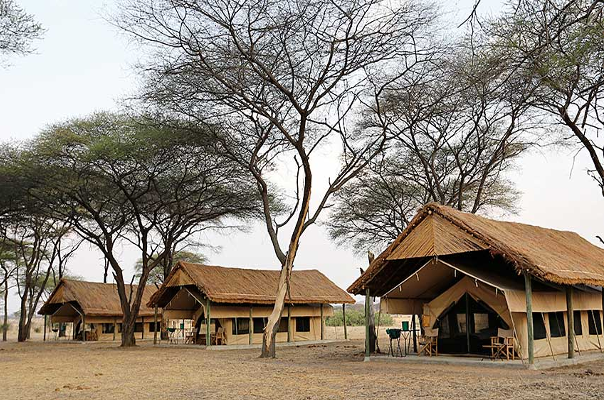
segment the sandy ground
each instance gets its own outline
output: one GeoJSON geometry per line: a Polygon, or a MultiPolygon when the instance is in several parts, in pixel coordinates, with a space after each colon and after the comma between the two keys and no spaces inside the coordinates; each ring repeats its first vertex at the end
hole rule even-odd
{"type": "MultiPolygon", "coordinates": [[[[54,342],[0,343],[0,399],[63,399],[67,398],[106,399],[282,399],[392,399],[397,397],[437,399],[545,399],[558,398],[603,399],[603,364],[597,362],[554,370],[534,371],[478,367],[396,363],[385,361],[363,362],[363,344],[361,340],[277,349],[279,358],[272,360],[258,359],[259,350],[206,351],[202,348],[154,347],[149,341],[131,349],[120,349],[115,342],[86,343],[54,342]]],[[[360,334],[361,329],[352,329],[354,337],[360,334]]]]}

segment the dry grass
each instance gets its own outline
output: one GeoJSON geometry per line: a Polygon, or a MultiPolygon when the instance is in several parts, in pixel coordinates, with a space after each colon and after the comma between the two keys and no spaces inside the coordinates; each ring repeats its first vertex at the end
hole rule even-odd
{"type": "MultiPolygon", "coordinates": [[[[90,399],[122,399],[126,398],[149,399],[205,399],[341,399],[392,399],[397,397],[443,399],[460,398],[494,399],[521,398],[548,399],[557,398],[603,399],[603,365],[599,362],[557,370],[533,371],[457,366],[414,364],[400,364],[382,361],[363,362],[363,343],[359,340],[315,346],[278,348],[278,358],[274,360],[258,359],[258,350],[206,351],[201,348],[153,347],[148,341],[133,349],[119,349],[115,343],[101,342],[84,344],[63,342],[0,343],[1,388],[0,398],[43,399],[85,398],[90,399]]],[[[363,331],[358,327],[350,329],[352,336],[359,337],[363,331]]]]}

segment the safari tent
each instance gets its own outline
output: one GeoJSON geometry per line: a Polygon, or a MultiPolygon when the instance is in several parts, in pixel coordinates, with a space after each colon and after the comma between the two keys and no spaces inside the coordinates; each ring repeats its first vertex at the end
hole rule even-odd
{"type": "MultiPolygon", "coordinates": [[[[156,293],[150,299],[146,306],[162,308],[165,320],[190,320],[193,331],[188,333],[190,343],[209,345],[213,344],[240,345],[262,343],[262,334],[268,318],[273,309],[280,271],[233,268],[179,262],[156,293]],[[216,340],[217,336],[223,340],[216,340]]],[[[276,342],[320,340],[324,338],[324,318],[333,315],[332,304],[348,304],[356,301],[317,270],[294,270],[292,274],[289,294],[276,337],[276,342]]]]}
{"type": "MultiPolygon", "coordinates": [[[[113,340],[120,339],[123,314],[116,284],[110,284],[66,279],[62,279],[39,311],[40,315],[50,316],[50,324],[63,323],[72,324],[72,338],[88,340],[113,340]],[[82,329],[87,333],[82,338],[82,329]]],[[[138,318],[135,324],[135,334],[137,338],[151,338],[155,330],[154,319],[154,310],[145,305],[157,289],[153,286],[147,286],[144,292],[138,318]]],[[[126,285],[126,290],[128,294],[131,289],[131,285],[126,285]]],[[[136,292],[137,286],[132,284],[132,290],[136,292]]]]}
{"type": "Polygon", "coordinates": [[[488,351],[486,345],[499,328],[513,331],[517,353],[532,363],[534,358],[567,353],[570,358],[577,352],[603,349],[603,249],[592,244],[575,233],[544,228],[518,223],[498,221],[459,211],[452,208],[432,203],[423,207],[397,239],[373,261],[368,269],[347,289],[351,293],[380,298],[382,311],[389,313],[417,315],[423,329],[438,329],[438,353],[480,354],[488,351]]]}

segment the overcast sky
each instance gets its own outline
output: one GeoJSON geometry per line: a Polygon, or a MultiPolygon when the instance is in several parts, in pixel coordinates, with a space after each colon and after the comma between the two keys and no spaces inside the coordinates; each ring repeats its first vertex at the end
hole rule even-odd
{"type": "MultiPolygon", "coordinates": [[[[0,67],[0,141],[20,140],[32,137],[48,124],[77,116],[83,116],[95,111],[117,109],[120,99],[135,92],[138,82],[133,65],[140,56],[137,47],[131,44],[113,27],[100,16],[111,12],[114,3],[89,0],[18,0],[19,4],[36,18],[47,30],[42,40],[36,43],[37,53],[26,57],[11,58],[9,67],[0,67]]],[[[518,215],[507,216],[506,219],[557,229],[575,231],[593,243],[599,243],[594,236],[603,234],[603,199],[597,186],[587,175],[588,157],[581,151],[572,170],[574,150],[559,151],[543,150],[533,152],[519,160],[517,169],[511,176],[523,194],[520,202],[518,215]]],[[[365,256],[355,254],[351,249],[335,247],[322,227],[316,226],[308,230],[301,241],[295,268],[300,269],[314,268],[320,270],[342,288],[346,288],[359,274],[359,267],[367,267],[365,256]]],[[[203,241],[218,250],[205,252],[212,264],[232,267],[280,269],[264,227],[259,224],[252,224],[247,232],[224,235],[213,234],[202,237],[203,241]]],[[[88,280],[101,281],[103,272],[101,254],[84,246],[68,267],[71,272],[88,280]]],[[[459,11],[449,15],[453,28],[461,22],[469,11],[473,1],[462,0],[450,6],[459,11]]],[[[132,266],[138,256],[132,249],[124,248],[121,255],[123,265],[132,266]]],[[[498,13],[499,1],[483,1],[484,12],[498,13]]],[[[8,304],[11,312],[17,309],[17,300],[13,297],[8,304]]],[[[337,154],[326,164],[334,167],[337,154]]],[[[319,175],[318,180],[326,182],[328,177],[319,175]]],[[[372,249],[377,255],[383,249],[372,249]]]]}

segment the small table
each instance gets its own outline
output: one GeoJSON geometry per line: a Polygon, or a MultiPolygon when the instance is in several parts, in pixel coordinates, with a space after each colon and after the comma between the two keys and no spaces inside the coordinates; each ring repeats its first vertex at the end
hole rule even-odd
{"type": "Polygon", "coordinates": [[[395,357],[396,357],[398,351],[400,356],[404,356],[401,350],[400,341],[402,329],[387,329],[386,332],[388,335],[390,340],[389,345],[389,355],[395,357]]]}

